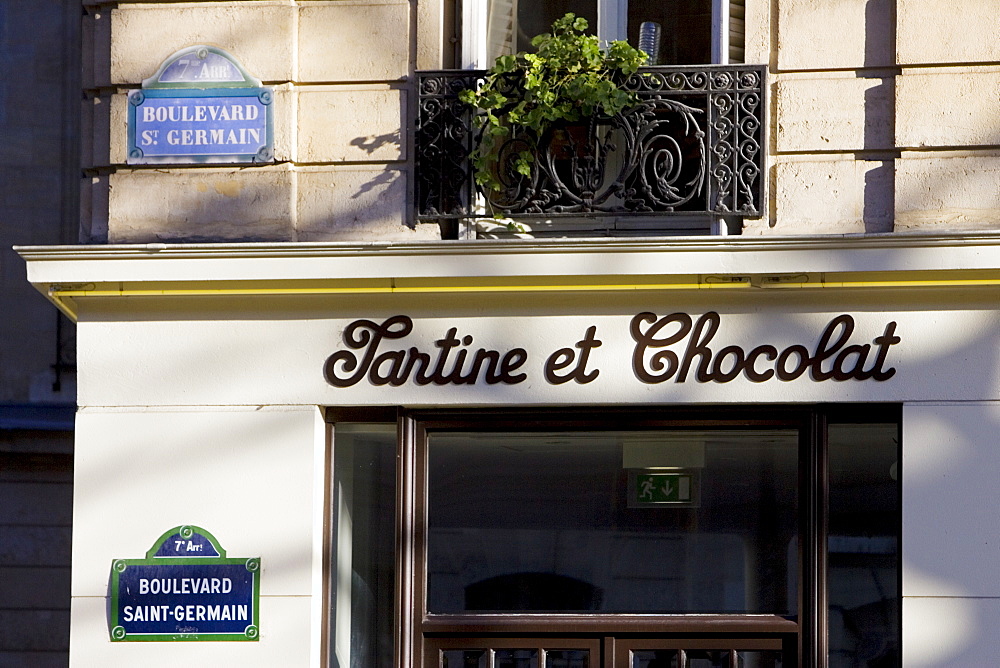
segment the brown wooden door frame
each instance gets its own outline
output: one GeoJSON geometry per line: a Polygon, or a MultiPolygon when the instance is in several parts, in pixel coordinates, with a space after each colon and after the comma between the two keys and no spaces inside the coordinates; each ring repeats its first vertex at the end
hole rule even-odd
{"type": "MultiPolygon", "coordinates": [[[[411,520],[400,523],[413,546],[407,557],[400,551],[401,558],[416,558],[412,566],[399,564],[410,585],[404,597],[412,602],[410,628],[404,641],[409,645],[412,657],[427,658],[424,638],[454,635],[516,634],[522,638],[544,635],[584,634],[594,637],[616,637],[622,634],[655,634],[661,638],[670,634],[784,634],[789,637],[799,637],[800,622],[775,615],[745,615],[509,614],[468,614],[450,615],[430,614],[426,607],[426,537],[428,477],[427,470],[427,436],[430,431],[484,431],[617,430],[683,428],[795,428],[800,435],[799,468],[800,472],[799,497],[802,506],[803,449],[809,424],[810,410],[776,408],[765,411],[738,409],[704,412],[697,410],[671,410],[669,417],[656,410],[614,410],[603,412],[570,410],[451,412],[413,412],[400,422],[407,423],[400,435],[411,439],[400,456],[401,466],[409,466],[415,483],[407,492],[406,511],[411,520]]],[[[805,567],[800,539],[798,562],[800,577],[805,567]]],[[[800,536],[804,535],[800,511],[800,536]]],[[[803,609],[801,586],[799,608],[803,609]]],[[[413,666],[401,660],[400,666],[413,666]]]]}
{"type": "Polygon", "coordinates": [[[475,411],[400,411],[397,480],[397,624],[396,655],[399,668],[415,668],[426,659],[424,637],[442,639],[446,633],[473,636],[514,633],[523,636],[579,634],[606,638],[605,658],[611,659],[615,645],[628,642],[620,634],[654,634],[662,640],[677,634],[728,636],[744,634],[767,634],[779,638],[793,665],[825,667],[827,595],[826,576],[827,507],[826,434],[828,414],[850,410],[852,418],[865,422],[867,414],[899,421],[898,407],[866,406],[657,407],[637,409],[495,409],[475,411]],[[799,614],[796,620],[768,615],[430,615],[426,608],[426,556],[427,432],[434,429],[509,430],[513,424],[518,430],[587,428],[614,429],[689,427],[753,427],[778,426],[798,429],[800,436],[799,459],[799,614]]]}

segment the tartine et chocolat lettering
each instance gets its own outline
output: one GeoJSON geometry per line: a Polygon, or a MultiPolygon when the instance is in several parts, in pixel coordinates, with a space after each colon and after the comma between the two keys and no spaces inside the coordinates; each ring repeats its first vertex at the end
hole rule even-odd
{"type": "MultiPolygon", "coordinates": [[[[808,373],[812,381],[886,381],[895,375],[896,368],[886,366],[891,347],[901,342],[895,320],[886,324],[883,333],[868,343],[852,342],[856,322],[850,314],[840,314],[828,323],[813,346],[794,344],[782,348],[765,342],[748,350],[739,345],[710,346],[721,327],[722,317],[712,310],[697,317],[679,311],[662,317],[648,311],[633,316],[629,328],[633,342],[632,369],[636,378],[643,383],[686,382],[690,376],[699,383],[728,383],[742,374],[748,381],[759,383],[771,380],[792,381],[808,373]]],[[[450,327],[443,337],[434,341],[435,351],[425,351],[416,346],[394,347],[388,343],[408,336],[413,331],[413,319],[397,314],[380,323],[365,319],[355,320],[344,329],[343,340],[349,350],[340,350],[329,356],[324,365],[324,377],[333,387],[350,387],[366,379],[371,385],[472,385],[478,383],[516,385],[528,379],[522,368],[530,358],[526,349],[517,346],[505,351],[476,347],[472,335],[459,336],[457,327],[450,327]]],[[[591,364],[593,351],[602,345],[592,324],[578,342],[549,354],[543,367],[546,382],[556,385],[572,381],[582,384],[592,383],[601,372],[591,364]]]]}
{"type": "Polygon", "coordinates": [[[872,344],[848,344],[855,327],[854,318],[847,314],[839,315],[828,324],[820,336],[812,352],[804,345],[794,344],[779,351],[776,346],[768,344],[759,345],[747,352],[739,345],[729,345],[715,351],[708,346],[720,328],[721,318],[717,312],[707,312],[694,321],[689,314],[676,313],[660,318],[651,313],[640,313],[631,320],[630,331],[636,345],[633,355],[633,370],[637,378],[646,383],[660,383],[675,377],[676,382],[684,382],[696,358],[698,363],[694,377],[699,382],[729,382],[742,373],[751,382],[763,382],[775,377],[783,381],[795,380],[808,370],[814,381],[834,380],[843,381],[851,379],[885,381],[895,374],[895,368],[883,369],[890,347],[902,340],[895,334],[896,322],[888,322],[883,334],[872,340],[877,348],[874,361],[866,368],[872,344]],[[657,351],[646,362],[645,353],[647,349],[667,348],[685,339],[687,343],[682,357],[670,349],[657,351]],[[667,334],[657,338],[663,329],[667,334]]]}
{"type": "Polygon", "coordinates": [[[363,351],[361,358],[348,351],[340,351],[331,355],[325,363],[324,374],[329,383],[337,387],[353,386],[367,376],[370,382],[377,386],[384,385],[401,386],[410,379],[418,385],[475,384],[481,375],[486,384],[517,384],[527,379],[526,373],[516,371],[528,360],[527,351],[522,348],[514,348],[501,355],[499,351],[478,349],[469,357],[473,337],[469,335],[457,339],[457,328],[451,327],[442,339],[435,341],[437,349],[435,357],[414,347],[379,352],[382,342],[406,337],[413,329],[413,320],[404,314],[388,318],[380,324],[364,319],[355,321],[346,327],[343,338],[349,348],[363,351]],[[342,376],[338,374],[338,364],[340,369],[350,375],[342,376]],[[450,360],[453,349],[456,355],[450,360]]]}

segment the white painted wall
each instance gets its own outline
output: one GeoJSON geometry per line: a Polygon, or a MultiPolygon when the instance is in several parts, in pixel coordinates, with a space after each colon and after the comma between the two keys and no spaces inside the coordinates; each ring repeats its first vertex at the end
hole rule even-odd
{"type": "Polygon", "coordinates": [[[995,664],[1000,634],[1000,527],[997,490],[1000,473],[1000,402],[949,403],[912,403],[904,406],[902,475],[903,487],[902,569],[903,585],[903,657],[905,667],[984,666],[995,664]]]}
{"type": "MultiPolygon", "coordinates": [[[[584,307],[591,315],[560,315],[553,299],[498,298],[486,313],[477,298],[451,297],[434,313],[407,297],[315,299],[312,313],[279,309],[258,320],[248,313],[230,313],[202,320],[198,312],[182,309],[147,320],[84,320],[79,332],[80,404],[86,406],[314,404],[325,405],[503,405],[794,402],[978,400],[1000,398],[1000,367],[997,363],[1000,316],[987,302],[957,300],[945,310],[932,312],[908,303],[882,307],[868,299],[826,300],[817,295],[738,294],[714,298],[670,295],[617,296],[609,303],[584,307]],[[813,381],[808,372],[792,382],[773,379],[756,384],[741,375],[728,383],[697,383],[692,370],[684,383],[645,384],[631,370],[635,343],[628,330],[634,315],[648,310],[662,317],[681,310],[696,318],[710,309],[721,313],[721,326],[709,346],[715,351],[736,343],[748,351],[761,344],[773,344],[780,350],[797,343],[813,351],[826,325],[841,313],[851,314],[857,325],[850,343],[870,344],[894,321],[901,342],[890,348],[885,367],[897,369],[889,381],[813,381]],[[380,323],[399,313],[414,318],[414,332],[405,339],[384,342],[379,351],[405,350],[414,345],[435,356],[434,342],[455,326],[458,336],[472,335],[472,350],[482,347],[503,352],[519,346],[528,351],[527,380],[518,384],[376,386],[366,381],[341,389],[325,382],[322,369],[328,356],[344,348],[343,329],[362,317],[380,323]],[[561,348],[573,348],[592,324],[603,344],[592,352],[590,368],[601,372],[593,383],[549,385],[542,370],[548,357],[561,348]],[[106,373],[119,365],[121,374],[106,373]]],[[[669,348],[683,356],[687,339],[669,348]]],[[[774,362],[760,361],[760,371],[774,366],[774,362]]],[[[870,353],[866,368],[874,362],[875,352],[870,353]]]]}
{"type": "Polygon", "coordinates": [[[203,406],[177,409],[82,409],[77,417],[70,665],[85,668],[96,666],[148,667],[211,663],[220,666],[318,666],[321,634],[322,558],[325,475],[326,429],[318,409],[307,407],[268,407],[236,408],[203,406]],[[143,557],[163,531],[184,524],[198,525],[213,534],[230,557],[261,557],[261,634],[258,642],[111,643],[106,613],[111,560],[143,557]]]}

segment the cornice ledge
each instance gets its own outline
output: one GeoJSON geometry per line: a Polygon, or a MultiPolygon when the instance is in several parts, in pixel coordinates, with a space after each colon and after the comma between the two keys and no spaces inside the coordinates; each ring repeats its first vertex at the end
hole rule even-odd
{"type": "Polygon", "coordinates": [[[968,234],[910,233],[736,237],[711,236],[638,238],[508,239],[461,241],[359,242],[309,242],[178,244],[68,245],[60,246],[15,246],[14,250],[27,261],[72,260],[242,258],[317,258],[368,255],[389,256],[509,254],[636,253],[746,252],[829,251],[874,250],[881,251],[938,248],[975,247],[1000,249],[1000,230],[968,234]]]}

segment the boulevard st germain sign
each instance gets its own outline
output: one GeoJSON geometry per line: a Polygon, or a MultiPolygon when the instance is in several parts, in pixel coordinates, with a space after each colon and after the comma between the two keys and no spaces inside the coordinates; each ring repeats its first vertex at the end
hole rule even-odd
{"type": "MultiPolygon", "coordinates": [[[[695,316],[680,311],[663,316],[643,311],[632,318],[627,329],[632,341],[631,369],[636,379],[648,385],[669,382],[728,383],[741,376],[753,383],[795,380],[803,376],[814,381],[885,381],[895,376],[896,368],[890,365],[891,348],[901,342],[895,320],[886,323],[881,334],[866,342],[855,336],[856,320],[848,313],[837,315],[818,333],[814,343],[806,342],[780,346],[763,340],[751,346],[717,344],[723,318],[718,312],[711,311],[695,316]]],[[[379,322],[362,318],[347,325],[342,335],[345,348],[328,356],[323,368],[325,380],[334,387],[348,388],[364,381],[374,386],[433,385],[516,385],[527,381],[528,350],[520,346],[499,350],[475,347],[474,337],[451,326],[431,347],[422,348],[406,340],[415,327],[411,317],[396,315],[379,322]]],[[[585,385],[597,379],[601,371],[596,350],[603,345],[596,325],[590,325],[578,340],[548,354],[542,367],[545,380],[552,386],[574,381],[585,385]]]]}
{"type": "Polygon", "coordinates": [[[235,59],[223,50],[206,46],[193,46],[179,51],[166,60],[155,75],[144,81],[142,89],[130,91],[128,98],[128,164],[264,163],[273,161],[273,124],[272,111],[273,91],[243,69],[235,59]]]}
{"type": "Polygon", "coordinates": [[[259,635],[260,558],[229,558],[213,536],[203,529],[193,526],[179,526],[164,533],[147,553],[145,559],[118,559],[113,562],[111,573],[111,600],[109,626],[112,641],[258,641],[259,635]]]}

